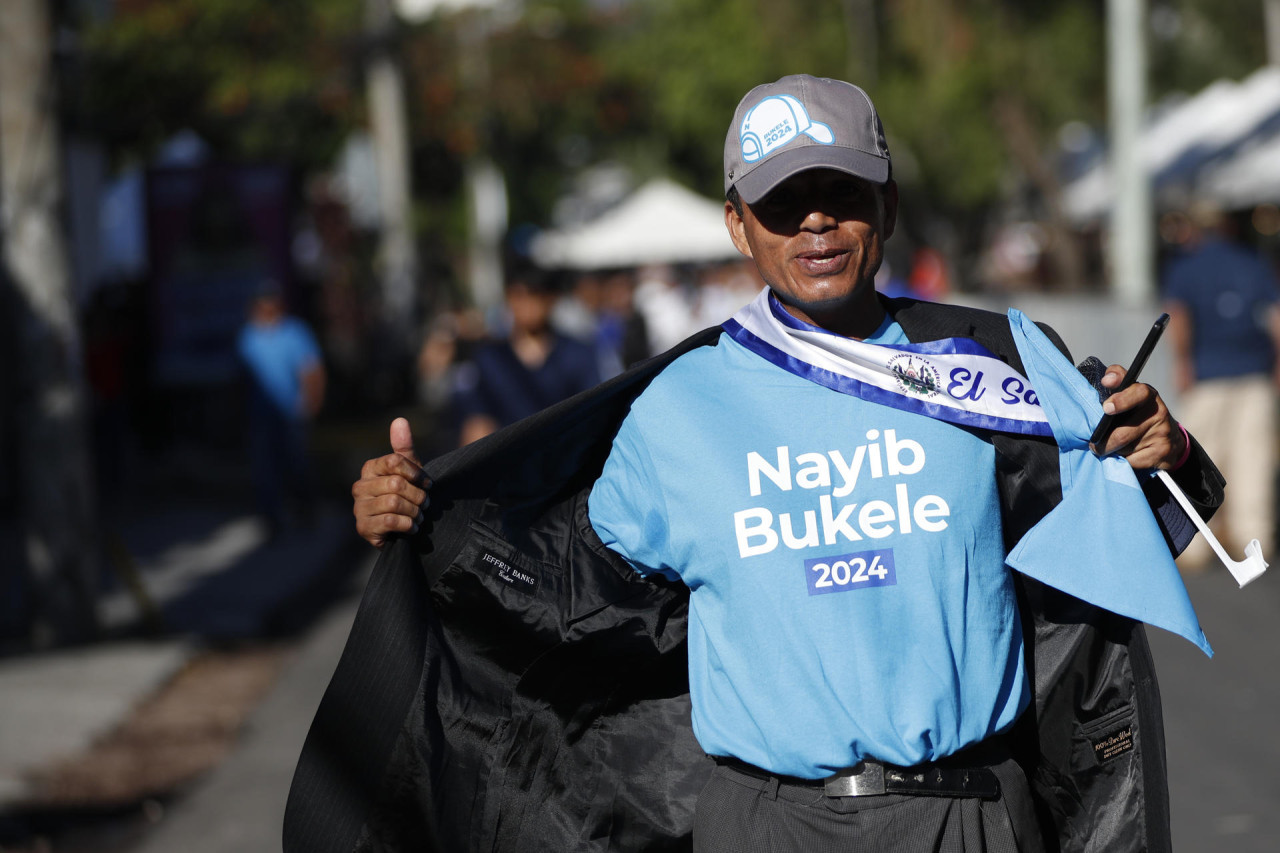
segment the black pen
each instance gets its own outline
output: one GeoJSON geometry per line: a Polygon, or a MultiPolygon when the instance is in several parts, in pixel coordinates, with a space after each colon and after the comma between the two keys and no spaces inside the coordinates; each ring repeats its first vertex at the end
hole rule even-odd
{"type": "MultiPolygon", "coordinates": [[[[1125,390],[1136,381],[1169,321],[1170,315],[1163,312],[1152,326],[1120,385],[1112,394],[1125,390]]],[[[1109,435],[1115,415],[1104,414],[1090,438],[1090,444],[1099,449],[1109,435]]]]}

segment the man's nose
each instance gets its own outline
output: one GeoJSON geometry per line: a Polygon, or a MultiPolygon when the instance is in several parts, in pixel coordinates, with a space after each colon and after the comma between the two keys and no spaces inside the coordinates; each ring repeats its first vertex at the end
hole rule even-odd
{"type": "Polygon", "coordinates": [[[801,223],[801,229],[817,233],[832,229],[838,226],[838,219],[822,205],[815,205],[813,210],[806,214],[801,223]]]}

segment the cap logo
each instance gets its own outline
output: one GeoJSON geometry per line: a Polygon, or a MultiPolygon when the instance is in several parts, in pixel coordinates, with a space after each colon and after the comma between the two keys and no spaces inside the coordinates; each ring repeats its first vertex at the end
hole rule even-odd
{"type": "Polygon", "coordinates": [[[779,95],[766,98],[746,113],[740,128],[740,142],[742,158],[745,163],[753,163],[766,157],[774,151],[789,144],[803,134],[823,145],[834,144],[834,135],[828,125],[811,120],[804,105],[794,97],[787,95],[779,95]]]}

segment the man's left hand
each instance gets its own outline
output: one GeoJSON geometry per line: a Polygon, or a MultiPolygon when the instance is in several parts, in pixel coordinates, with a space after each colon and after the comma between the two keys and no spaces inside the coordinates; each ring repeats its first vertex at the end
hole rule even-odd
{"type": "MultiPolygon", "coordinates": [[[[1113,394],[1103,403],[1103,412],[1115,415],[1114,426],[1103,447],[1093,448],[1100,455],[1118,454],[1125,457],[1134,469],[1171,468],[1183,457],[1186,449],[1185,437],[1157,391],[1147,384],[1136,383],[1124,390],[1113,394]]],[[[1101,381],[1104,387],[1113,389],[1120,385],[1127,371],[1122,365],[1110,365],[1101,381]]]]}

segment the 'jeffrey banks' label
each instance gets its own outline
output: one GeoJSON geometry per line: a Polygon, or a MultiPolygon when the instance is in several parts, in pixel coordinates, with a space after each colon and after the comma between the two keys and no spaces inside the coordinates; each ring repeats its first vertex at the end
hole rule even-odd
{"type": "Polygon", "coordinates": [[[481,556],[481,563],[492,567],[497,578],[509,586],[531,596],[537,592],[538,579],[535,575],[514,566],[492,553],[486,552],[481,556]]]}

